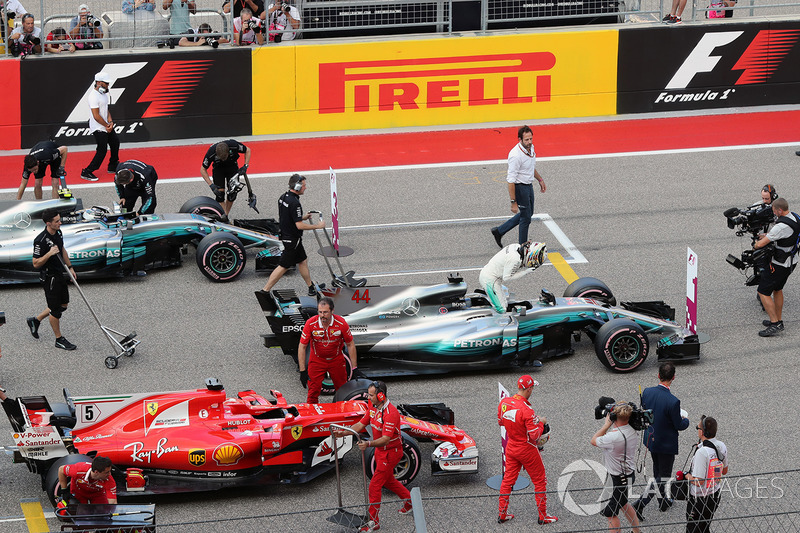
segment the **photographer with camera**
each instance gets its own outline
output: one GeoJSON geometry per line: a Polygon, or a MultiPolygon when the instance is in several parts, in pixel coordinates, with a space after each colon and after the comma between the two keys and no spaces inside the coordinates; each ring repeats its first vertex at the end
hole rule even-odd
{"type": "Polygon", "coordinates": [[[33,14],[27,13],[22,16],[21,23],[16,26],[9,37],[9,45],[11,54],[15,57],[19,57],[22,59],[28,55],[33,54],[42,54],[41,37],[41,29],[35,26],[35,20],[33,14]]]}
{"type": "Polygon", "coordinates": [[[264,43],[264,38],[260,19],[254,17],[252,11],[245,7],[241,12],[241,16],[233,19],[234,30],[233,34],[234,40],[234,45],[241,46],[255,44],[256,42],[260,45],[264,43]]]}
{"type": "Polygon", "coordinates": [[[785,329],[782,319],[782,310],[784,301],[783,288],[797,262],[798,242],[800,235],[800,215],[789,211],[789,205],[787,200],[783,198],[777,198],[772,204],[772,210],[777,218],[776,224],[754,244],[754,249],[760,249],[774,243],[774,249],[770,263],[762,274],[757,290],[763,306],[769,317],[761,323],[767,328],[758,332],[760,337],[774,336],[785,329]]]}
{"type": "Polygon", "coordinates": [[[503,523],[513,519],[514,515],[508,512],[509,498],[520,472],[523,466],[528,473],[535,488],[535,499],[538,510],[538,521],[540,525],[556,522],[559,518],[547,514],[547,497],[546,493],[547,479],[539,448],[542,435],[550,432],[546,418],[537,416],[529,401],[534,388],[538,383],[529,374],[518,378],[518,391],[514,396],[502,398],[498,406],[498,424],[506,429],[508,439],[505,450],[506,460],[504,473],[500,490],[498,523],[503,523]]]}
{"type": "Polygon", "coordinates": [[[286,0],[280,3],[274,3],[269,5],[268,10],[261,14],[261,20],[264,21],[264,26],[268,27],[269,32],[269,41],[278,43],[295,39],[296,35],[295,31],[283,31],[290,27],[293,30],[299,29],[301,21],[300,13],[298,9],[290,4],[286,0]],[[269,19],[268,23],[265,21],[269,19]]]}
{"type": "Polygon", "coordinates": [[[727,449],[724,443],[716,438],[718,427],[717,421],[712,417],[707,417],[703,414],[697,427],[700,444],[692,460],[691,472],[685,474],[685,478],[689,483],[689,491],[686,514],[687,520],[686,533],[708,533],[710,529],[710,524],[720,501],[720,494],[721,488],[720,477],[728,473],[728,456],[727,449]]]}
{"type": "MultiPolygon", "coordinates": [[[[634,429],[629,423],[635,407],[633,404],[620,402],[611,406],[611,410],[606,410],[604,425],[595,434],[591,439],[591,444],[602,449],[604,456],[604,465],[612,482],[612,493],[608,503],[600,513],[608,519],[609,531],[619,533],[621,524],[618,514],[622,510],[633,529],[634,533],[639,533],[639,521],[633,508],[628,501],[629,488],[633,485],[635,478],[635,457],[638,439],[634,429]]],[[[599,403],[603,406],[608,398],[601,398],[599,403]]]]}
{"type": "Polygon", "coordinates": [[[84,50],[95,49],[103,49],[103,44],[97,40],[104,37],[101,21],[92,15],[86,4],[80,4],[78,15],[71,20],[69,33],[70,37],[75,43],[75,48],[84,50]]]}
{"type": "MultiPolygon", "coordinates": [[[[687,429],[690,422],[681,409],[679,399],[672,394],[670,388],[675,378],[675,365],[669,361],[659,364],[658,374],[659,382],[658,386],[645,388],[641,396],[642,408],[652,411],[653,419],[652,424],[643,432],[643,442],[651,454],[653,466],[652,468],[657,487],[659,510],[665,512],[672,506],[673,500],[665,493],[665,483],[671,478],[675,457],[678,452],[678,432],[687,429]]],[[[653,496],[653,491],[648,485],[647,492],[633,504],[638,520],[643,520],[642,512],[653,496]]]]}
{"type": "Polygon", "coordinates": [[[228,216],[235,200],[239,189],[234,187],[238,181],[234,180],[238,175],[246,173],[251,156],[251,150],[243,144],[233,139],[229,139],[211,145],[207,151],[203,160],[200,171],[203,178],[215,195],[216,201],[222,204],[226,217],[228,216]],[[244,154],[245,160],[242,167],[238,167],[239,154],[244,154]],[[213,164],[212,175],[209,176],[208,170],[213,164]]]}
{"type": "Polygon", "coordinates": [[[0,21],[0,29],[2,29],[2,35],[4,39],[8,35],[6,31],[6,22],[8,25],[8,32],[13,28],[15,19],[22,16],[28,12],[18,0],[0,0],[0,21]]]}
{"type": "Polygon", "coordinates": [[[190,21],[190,14],[196,13],[196,2],[193,0],[163,0],[162,9],[170,12],[169,16],[170,32],[174,37],[170,39],[170,47],[178,45],[182,36],[192,33],[190,21]]]}
{"type": "Polygon", "coordinates": [[[56,27],[48,35],[45,44],[45,51],[49,53],[73,52],[77,51],[75,45],[68,41],[68,37],[65,29],[61,27],[56,27]]]}
{"type": "Polygon", "coordinates": [[[213,48],[217,48],[221,44],[226,44],[230,42],[228,38],[213,36],[201,36],[204,34],[209,34],[213,33],[212,27],[207,23],[202,23],[196,30],[189,30],[187,36],[182,37],[178,43],[179,46],[189,47],[204,46],[210,46],[213,48]]]}
{"type": "Polygon", "coordinates": [[[222,6],[222,12],[226,14],[231,13],[231,1],[233,1],[233,18],[240,17],[242,9],[250,9],[254,16],[259,17],[264,10],[264,5],[263,0],[224,0],[222,6]]]}

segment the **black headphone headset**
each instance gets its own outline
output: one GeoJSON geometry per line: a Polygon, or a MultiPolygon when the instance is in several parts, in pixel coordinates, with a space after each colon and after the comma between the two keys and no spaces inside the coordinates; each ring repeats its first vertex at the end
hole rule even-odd
{"type": "Polygon", "coordinates": [[[706,435],[706,418],[708,418],[704,415],[702,415],[701,418],[700,427],[702,431],[704,436],[706,435]]]}
{"type": "Polygon", "coordinates": [[[373,387],[376,389],[376,398],[379,403],[383,403],[386,399],[387,387],[384,381],[373,381],[371,385],[373,387]]]}
{"type": "Polygon", "coordinates": [[[770,184],[766,184],[762,189],[763,192],[766,192],[770,193],[771,200],[773,201],[777,199],[778,195],[774,186],[770,184]]]}

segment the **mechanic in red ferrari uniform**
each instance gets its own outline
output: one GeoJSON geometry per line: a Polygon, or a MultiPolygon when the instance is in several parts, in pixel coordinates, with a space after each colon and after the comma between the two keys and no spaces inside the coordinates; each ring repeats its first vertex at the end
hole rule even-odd
{"type": "MultiPolygon", "coordinates": [[[[399,513],[404,515],[410,513],[412,509],[410,491],[394,477],[394,470],[403,455],[399,410],[388,401],[386,384],[381,381],[374,381],[368,389],[369,400],[371,405],[369,410],[358,423],[351,426],[353,430],[359,433],[371,425],[373,440],[361,440],[358,445],[361,451],[374,446],[376,467],[369,485],[369,498],[370,502],[368,523],[361,527],[358,533],[369,533],[380,530],[379,515],[382,489],[386,488],[405,501],[399,513]]],[[[339,437],[346,435],[342,430],[333,432],[339,437]]]]}
{"type": "Polygon", "coordinates": [[[546,473],[537,444],[544,431],[547,420],[536,415],[529,401],[533,388],[537,384],[529,374],[519,378],[517,394],[502,399],[498,407],[498,423],[506,429],[508,439],[505,451],[506,458],[505,469],[500,491],[498,524],[515,518],[508,511],[509,497],[520,471],[524,467],[533,482],[536,491],[535,498],[539,513],[538,524],[545,524],[557,521],[557,517],[548,515],[546,509],[546,473]]]}
{"type": "Polygon", "coordinates": [[[327,372],[330,376],[336,390],[348,381],[343,347],[347,345],[354,376],[363,376],[357,369],[357,360],[355,343],[348,324],[341,316],[333,314],[334,302],[330,297],[322,297],[318,303],[318,316],[308,319],[303,328],[298,348],[298,360],[301,384],[308,389],[307,403],[318,403],[322,382],[327,372]],[[306,348],[310,345],[311,353],[306,370],[306,348]]]}
{"type": "Polygon", "coordinates": [[[67,501],[72,498],[83,504],[117,504],[116,483],[111,475],[112,463],[108,457],[96,456],[91,463],[83,462],[61,466],[58,470],[59,487],[58,496],[67,501]]]}

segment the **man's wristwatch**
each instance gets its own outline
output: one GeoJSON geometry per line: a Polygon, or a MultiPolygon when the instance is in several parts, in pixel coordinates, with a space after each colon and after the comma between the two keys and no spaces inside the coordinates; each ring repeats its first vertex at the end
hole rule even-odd
{"type": "Polygon", "coordinates": [[[517,200],[513,199],[511,201],[512,204],[516,203],[516,201],[517,200]]]}

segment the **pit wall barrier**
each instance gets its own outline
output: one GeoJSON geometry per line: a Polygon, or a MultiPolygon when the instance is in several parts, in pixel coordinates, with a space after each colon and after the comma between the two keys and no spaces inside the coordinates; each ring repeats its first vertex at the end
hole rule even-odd
{"type": "Polygon", "coordinates": [[[150,50],[145,53],[79,53],[67,58],[47,57],[0,61],[0,71],[4,81],[6,112],[0,115],[0,150],[26,148],[48,137],[66,145],[94,144],[86,129],[89,112],[87,102],[95,73],[104,70],[116,79],[111,86],[112,114],[123,143],[174,139],[349,130],[566,118],[800,103],[800,20],[762,20],[703,24],[627,26],[607,29],[551,30],[530,33],[308,44],[298,42],[252,49],[150,50]],[[61,80],[55,87],[42,80],[61,80]]]}

